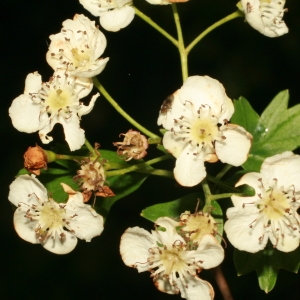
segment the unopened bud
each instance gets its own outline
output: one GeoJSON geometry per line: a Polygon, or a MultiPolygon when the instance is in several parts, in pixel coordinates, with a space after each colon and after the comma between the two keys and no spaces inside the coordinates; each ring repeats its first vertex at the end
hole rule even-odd
{"type": "Polygon", "coordinates": [[[47,169],[47,162],[48,162],[46,153],[44,151],[41,147],[37,146],[33,147],[29,147],[27,151],[25,152],[24,157],[24,166],[27,171],[36,175],[40,175],[40,169],[42,168],[47,169]]]}

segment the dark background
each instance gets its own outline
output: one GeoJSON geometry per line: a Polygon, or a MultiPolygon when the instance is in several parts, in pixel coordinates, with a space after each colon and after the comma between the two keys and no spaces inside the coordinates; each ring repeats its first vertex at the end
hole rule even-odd
{"type": "MultiPolygon", "coordinates": [[[[18,133],[12,126],[7,112],[12,100],[23,92],[25,79],[28,73],[38,70],[45,82],[53,74],[45,59],[49,35],[60,31],[62,22],[77,13],[82,13],[98,22],[97,18],[91,16],[76,0],[21,1],[3,0],[1,6],[1,117],[1,162],[0,259],[0,298],[5,299],[31,298],[56,299],[72,299],[77,298],[100,299],[180,299],[180,296],[172,296],[156,291],[148,272],[140,274],[135,270],[125,266],[121,260],[118,249],[120,236],[128,227],[139,226],[151,230],[152,224],[139,216],[140,211],[151,204],[169,201],[187,192],[171,181],[151,177],[145,182],[142,189],[115,204],[107,221],[103,234],[89,243],[80,241],[74,251],[64,256],[54,255],[38,245],[32,245],[20,239],[15,232],[12,223],[13,210],[7,200],[8,188],[18,170],[22,167],[22,156],[27,147],[40,143],[37,134],[18,133]]],[[[211,33],[193,49],[189,57],[189,75],[208,75],[222,82],[230,98],[237,98],[241,95],[245,96],[259,113],[280,90],[289,89],[291,97],[290,105],[299,103],[300,85],[299,81],[300,53],[300,1],[290,0],[286,5],[289,9],[284,18],[290,30],[288,35],[273,39],[262,36],[240,18],[232,21],[211,33]]],[[[158,132],[156,121],[162,101],[182,85],[178,53],[173,45],[136,16],[131,25],[117,33],[103,32],[109,41],[103,57],[110,57],[110,61],[99,77],[104,86],[126,111],[154,132],[158,132]]],[[[255,273],[237,277],[232,261],[232,249],[228,246],[223,270],[236,299],[299,299],[299,275],[281,271],[275,289],[267,295],[259,289],[255,273]]],[[[237,0],[192,0],[187,4],[178,5],[187,44],[200,32],[213,23],[234,11],[237,0]]],[[[133,127],[121,118],[101,96],[91,114],[83,117],[82,124],[91,143],[100,142],[103,148],[113,149],[112,142],[118,140],[118,134],[133,127]]],[[[134,3],[174,36],[176,35],[170,6],[153,6],[142,0],[138,0],[134,3]]],[[[222,299],[214,281],[212,272],[201,272],[201,277],[209,279],[216,289],[216,299],[222,299]]],[[[61,128],[57,127],[54,134],[58,141],[62,140],[61,128]]],[[[299,124],[295,124],[295,130],[299,130],[299,124]]],[[[150,155],[156,151],[149,149],[150,155]]]]}

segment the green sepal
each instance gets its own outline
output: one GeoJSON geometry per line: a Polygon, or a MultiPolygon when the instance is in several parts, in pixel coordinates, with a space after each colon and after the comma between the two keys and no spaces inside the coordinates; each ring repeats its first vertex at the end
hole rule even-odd
{"type": "Polygon", "coordinates": [[[300,146],[300,133],[297,129],[300,122],[300,103],[288,109],[289,94],[287,90],[285,90],[277,94],[262,114],[261,117],[257,114],[246,99],[242,97],[235,101],[234,100],[235,112],[231,120],[232,124],[237,124],[243,127],[253,135],[253,140],[252,145],[248,159],[243,165],[244,169],[257,172],[260,171],[260,167],[265,158],[287,151],[291,151],[300,146]]]}
{"type": "Polygon", "coordinates": [[[291,272],[297,273],[299,269],[300,265],[300,246],[295,250],[291,252],[286,253],[273,248],[273,247],[269,242],[265,249],[256,253],[251,253],[235,249],[233,257],[235,266],[237,271],[238,275],[243,275],[253,271],[256,271],[260,288],[267,293],[271,291],[274,287],[276,282],[279,271],[279,269],[284,269],[291,272]]]}

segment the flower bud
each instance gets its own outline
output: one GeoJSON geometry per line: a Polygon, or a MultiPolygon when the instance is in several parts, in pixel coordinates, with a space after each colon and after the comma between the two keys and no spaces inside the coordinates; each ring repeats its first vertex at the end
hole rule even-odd
{"type": "Polygon", "coordinates": [[[47,169],[47,164],[48,160],[46,154],[42,148],[38,146],[34,146],[36,147],[29,147],[27,151],[25,152],[24,157],[24,166],[27,171],[36,175],[40,175],[40,169],[42,168],[47,169]]]}

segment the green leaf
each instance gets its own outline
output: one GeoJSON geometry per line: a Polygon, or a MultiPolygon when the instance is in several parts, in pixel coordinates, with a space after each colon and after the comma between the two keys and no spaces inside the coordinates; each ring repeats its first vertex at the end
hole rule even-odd
{"type": "MultiPolygon", "coordinates": [[[[155,222],[158,218],[163,217],[169,217],[173,219],[178,219],[183,212],[187,211],[194,212],[196,208],[198,199],[204,199],[203,193],[193,193],[172,201],[153,205],[146,208],[141,212],[141,216],[153,222],[155,222]]],[[[220,242],[223,231],[223,215],[222,210],[217,201],[211,201],[212,209],[212,215],[216,221],[217,225],[218,234],[217,238],[220,242]]],[[[200,209],[202,209],[204,202],[201,207],[201,202],[200,201],[200,209]]]]}
{"type": "Polygon", "coordinates": [[[244,163],[243,168],[252,171],[259,171],[261,165],[265,158],[287,151],[291,151],[300,146],[300,133],[297,129],[297,127],[300,122],[300,104],[292,107],[288,108],[289,95],[287,90],[285,90],[276,95],[275,97],[264,111],[260,118],[258,115],[253,109],[248,101],[244,97],[234,102],[235,112],[231,120],[232,123],[242,126],[253,135],[253,141],[248,160],[244,163]]]}
{"type": "Polygon", "coordinates": [[[57,202],[61,203],[62,202],[66,202],[68,199],[68,195],[63,189],[61,183],[64,183],[71,187],[73,190],[77,191],[79,188],[77,184],[73,181],[74,173],[69,170],[65,170],[52,168],[48,168],[48,170],[41,173],[41,174],[38,179],[42,182],[48,191],[48,195],[52,198],[57,202]]]}
{"type": "Polygon", "coordinates": [[[132,193],[139,188],[148,176],[147,174],[135,173],[127,173],[120,176],[115,176],[107,178],[108,185],[113,192],[117,196],[103,198],[101,197],[97,197],[97,201],[95,207],[98,213],[99,213],[105,218],[106,218],[111,207],[116,201],[132,193]]]}
{"type": "Polygon", "coordinates": [[[300,266],[300,247],[293,251],[288,253],[282,252],[276,249],[269,243],[265,249],[256,253],[250,253],[242,251],[235,249],[233,259],[234,257],[234,262],[238,275],[243,275],[253,271],[256,271],[260,288],[267,293],[271,291],[274,287],[276,282],[278,273],[280,268],[288,271],[297,273],[300,266]]]}

